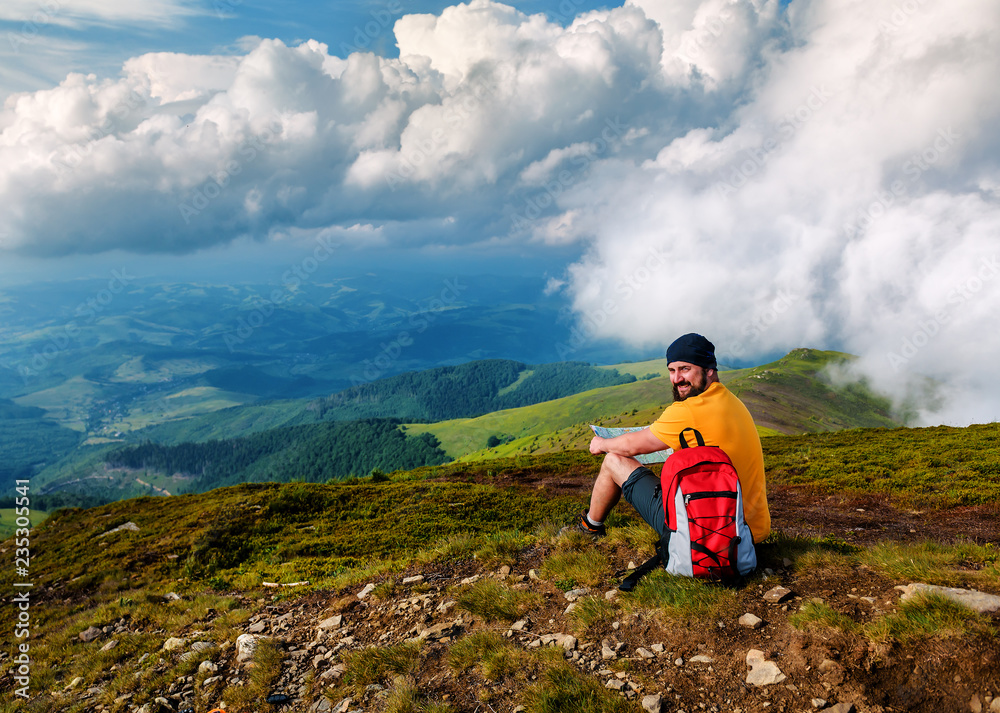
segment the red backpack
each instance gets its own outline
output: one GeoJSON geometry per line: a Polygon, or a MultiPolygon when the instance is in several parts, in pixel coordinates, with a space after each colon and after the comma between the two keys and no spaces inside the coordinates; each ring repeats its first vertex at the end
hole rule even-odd
{"type": "Polygon", "coordinates": [[[661,481],[668,541],[666,545],[666,570],[675,574],[719,580],[733,580],[748,574],[757,566],[751,530],[744,520],[742,492],[737,472],[730,459],[720,447],[706,445],[701,434],[693,428],[685,428],[679,435],[681,447],[667,459],[661,473],[661,481]],[[692,431],[698,445],[690,448],[685,439],[686,431],[692,431]]]}
{"type": "Polygon", "coordinates": [[[706,446],[701,434],[693,428],[685,428],[679,435],[681,448],[668,457],[661,472],[661,486],[663,497],[666,532],[657,546],[657,554],[627,577],[618,588],[630,592],[645,574],[658,566],[663,566],[672,574],[709,579],[729,583],[738,583],[756,568],[757,563],[752,534],[744,518],[742,492],[737,473],[730,459],[720,447],[706,446]],[[685,436],[686,431],[693,431],[698,446],[689,448],[685,436]]]}

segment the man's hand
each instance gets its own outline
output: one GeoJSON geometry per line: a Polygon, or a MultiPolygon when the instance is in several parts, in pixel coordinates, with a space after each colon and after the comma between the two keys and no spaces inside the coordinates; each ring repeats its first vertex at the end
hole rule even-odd
{"type": "Polygon", "coordinates": [[[594,436],[590,443],[589,449],[592,455],[598,455],[608,452],[604,446],[604,442],[607,440],[599,436],[594,436]]]}

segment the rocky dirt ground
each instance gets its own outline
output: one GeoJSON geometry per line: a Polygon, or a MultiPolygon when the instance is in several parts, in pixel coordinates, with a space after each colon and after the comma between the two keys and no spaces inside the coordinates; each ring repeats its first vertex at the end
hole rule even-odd
{"type": "MultiPolygon", "coordinates": [[[[523,702],[518,685],[484,681],[474,672],[456,678],[447,666],[448,650],[458,637],[488,629],[527,649],[554,647],[574,666],[641,710],[728,713],[760,713],[826,710],[863,713],[902,711],[929,713],[1000,711],[1000,642],[996,640],[947,638],[928,644],[878,646],[831,629],[808,632],[791,627],[787,619],[806,600],[816,598],[862,622],[899,606],[901,584],[861,568],[845,573],[803,572],[777,560],[765,545],[760,552],[761,566],[771,573],[739,592],[739,607],[707,626],[666,621],[658,615],[626,613],[577,638],[566,610],[572,604],[554,584],[531,576],[549,552],[541,545],[501,569],[482,570],[475,561],[430,565],[394,575],[400,583],[390,598],[360,597],[362,585],[339,592],[314,592],[299,598],[272,598],[269,591],[239,595],[254,614],[244,626],[241,648],[261,636],[273,638],[286,654],[281,676],[273,688],[273,705],[262,701],[259,710],[364,712],[384,710],[388,691],[376,684],[358,694],[342,686],[342,653],[373,646],[390,646],[418,637],[424,639],[422,664],[414,683],[428,699],[448,703],[453,711],[511,713],[523,702]],[[455,606],[454,585],[490,576],[539,593],[544,603],[515,624],[482,621],[455,606]]],[[[876,497],[841,498],[779,487],[769,493],[774,527],[789,535],[830,536],[863,546],[884,540],[957,542],[962,539],[1000,544],[1000,519],[996,508],[965,508],[936,513],[899,510],[876,497]]],[[[139,706],[123,698],[116,709],[129,711],[208,710],[221,704],[220,693],[228,685],[248,680],[249,673],[236,643],[216,649],[200,674],[178,679],[156,701],[139,706]]],[[[516,485],[565,493],[587,491],[581,479],[569,478],[536,483],[524,478],[516,485]]],[[[176,648],[163,656],[181,656],[198,649],[199,631],[166,632],[176,648]]],[[[638,554],[622,551],[613,553],[625,565],[638,554]]],[[[112,640],[117,629],[111,625],[100,636],[112,640]]],[[[89,693],[66,691],[63,702],[89,693]]],[[[609,586],[607,597],[625,597],[609,586]]]]}

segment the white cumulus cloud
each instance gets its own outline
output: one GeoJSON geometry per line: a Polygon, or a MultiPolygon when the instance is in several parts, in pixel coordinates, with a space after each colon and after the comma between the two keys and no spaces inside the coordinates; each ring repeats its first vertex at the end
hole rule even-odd
{"type": "Polygon", "coordinates": [[[694,0],[629,0],[621,7],[582,14],[564,26],[490,0],[472,0],[432,15],[406,15],[395,23],[398,60],[361,52],[340,58],[314,39],[292,47],[274,39],[255,39],[241,56],[142,55],[128,60],[117,79],[74,73],[53,89],[8,97],[0,121],[0,251],[52,257],[116,249],[183,253],[245,237],[260,239],[332,230],[366,245],[373,241],[350,227],[369,225],[381,249],[404,243],[577,245],[584,255],[546,288],[568,294],[589,336],[661,347],[686,330],[704,331],[730,362],[747,362],[797,346],[838,348],[860,354],[863,372],[896,395],[947,365],[948,399],[931,419],[982,420],[1000,416],[1000,333],[993,326],[1000,309],[998,171],[1000,96],[995,90],[1000,12],[994,0],[959,0],[946,6],[923,0],[694,0]]]}

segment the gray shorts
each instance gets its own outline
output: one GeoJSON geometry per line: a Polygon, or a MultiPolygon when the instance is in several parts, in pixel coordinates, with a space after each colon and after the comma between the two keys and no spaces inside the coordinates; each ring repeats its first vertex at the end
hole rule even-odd
{"type": "Polygon", "coordinates": [[[622,487],[622,494],[626,501],[631,504],[642,518],[662,537],[666,531],[666,527],[660,477],[644,466],[639,466],[630,475],[622,487]]]}

